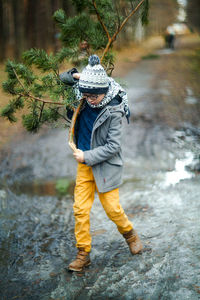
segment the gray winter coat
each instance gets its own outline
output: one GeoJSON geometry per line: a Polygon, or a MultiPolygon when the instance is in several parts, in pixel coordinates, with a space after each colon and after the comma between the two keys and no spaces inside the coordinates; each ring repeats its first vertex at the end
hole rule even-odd
{"type": "Polygon", "coordinates": [[[123,104],[112,106],[108,105],[103,108],[94,123],[93,130],[92,130],[90,150],[84,152],[85,163],[89,166],[92,166],[93,173],[98,190],[101,193],[107,192],[114,189],[119,187],[122,182],[122,172],[123,164],[121,152],[122,121],[122,119],[124,112],[123,104]]]}
{"type": "MultiPolygon", "coordinates": [[[[122,182],[122,174],[123,164],[121,150],[122,124],[122,119],[124,115],[124,103],[117,102],[120,104],[115,105],[111,105],[112,99],[101,111],[94,123],[91,137],[91,141],[90,150],[84,152],[84,156],[86,165],[91,166],[97,187],[100,193],[104,193],[119,187],[122,182]]],[[[78,71],[75,69],[71,70],[60,75],[61,80],[65,83],[69,85],[73,85],[77,82],[72,76],[73,73],[78,71]]],[[[77,134],[78,126],[75,126],[75,133],[74,135],[76,138],[77,134]]]]}

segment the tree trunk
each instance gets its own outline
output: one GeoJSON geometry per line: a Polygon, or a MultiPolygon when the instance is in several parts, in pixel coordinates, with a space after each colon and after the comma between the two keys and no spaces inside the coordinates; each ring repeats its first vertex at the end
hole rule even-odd
{"type": "Polygon", "coordinates": [[[25,12],[26,16],[26,20],[25,22],[26,26],[25,27],[26,29],[25,33],[27,41],[27,48],[35,47],[36,45],[36,16],[37,10],[34,8],[37,7],[37,0],[30,0],[26,2],[26,8],[25,12]]]}
{"type": "Polygon", "coordinates": [[[14,21],[14,54],[15,58],[19,58],[22,52],[25,48],[25,35],[24,12],[24,0],[17,0],[19,1],[12,0],[12,5],[14,21]]]}
{"type": "Polygon", "coordinates": [[[3,0],[0,0],[0,29],[1,27],[0,34],[0,61],[4,60],[5,56],[5,50],[6,46],[5,48],[6,42],[6,36],[5,31],[6,33],[5,26],[4,9],[3,0]]]}

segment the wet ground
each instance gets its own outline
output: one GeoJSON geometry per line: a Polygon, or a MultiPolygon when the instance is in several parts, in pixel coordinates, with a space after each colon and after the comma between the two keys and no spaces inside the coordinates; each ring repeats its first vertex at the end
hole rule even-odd
{"type": "MultiPolygon", "coordinates": [[[[170,127],[163,117],[163,96],[170,95],[165,81],[157,76],[156,70],[163,61],[163,56],[174,54],[166,51],[159,51],[160,58],[141,61],[125,78],[128,89],[132,119],[129,125],[124,122],[123,150],[124,154],[124,182],[120,190],[121,204],[141,237],[145,250],[139,255],[131,256],[122,237],[117,231],[114,224],[107,217],[96,197],[91,213],[91,231],[93,238],[93,246],[91,254],[92,265],[82,273],[70,273],[64,269],[76,254],[74,234],[73,235],[74,222],[72,209],[73,201],[73,187],[76,170],[76,164],[66,143],[67,135],[66,130],[55,129],[42,131],[39,135],[26,135],[2,152],[0,167],[1,184],[0,189],[0,212],[1,234],[0,262],[1,268],[0,283],[1,299],[108,299],[200,299],[200,138],[200,127],[189,122],[177,123],[177,127],[170,127]],[[63,181],[66,189],[63,194],[63,181]]],[[[196,105],[200,100],[195,98],[192,104],[185,101],[185,105],[196,105]]]]}

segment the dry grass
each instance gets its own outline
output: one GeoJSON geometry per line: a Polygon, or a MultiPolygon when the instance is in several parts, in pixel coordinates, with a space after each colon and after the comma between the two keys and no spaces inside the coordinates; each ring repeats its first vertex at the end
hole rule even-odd
{"type": "Polygon", "coordinates": [[[143,56],[150,54],[156,49],[160,49],[164,46],[164,42],[162,37],[160,36],[155,36],[157,37],[152,37],[144,41],[140,44],[133,43],[129,44],[129,46],[124,47],[119,51],[116,54],[117,59],[116,61],[115,68],[113,72],[113,76],[116,77],[122,77],[126,75],[128,71],[130,71],[135,66],[138,61],[140,61],[143,56]]]}

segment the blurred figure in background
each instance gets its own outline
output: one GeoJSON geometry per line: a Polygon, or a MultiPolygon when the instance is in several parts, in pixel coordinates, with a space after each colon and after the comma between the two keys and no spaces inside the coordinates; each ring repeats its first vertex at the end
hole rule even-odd
{"type": "Polygon", "coordinates": [[[175,39],[175,31],[173,27],[174,26],[168,26],[165,33],[165,47],[170,49],[174,49],[175,39]]]}

